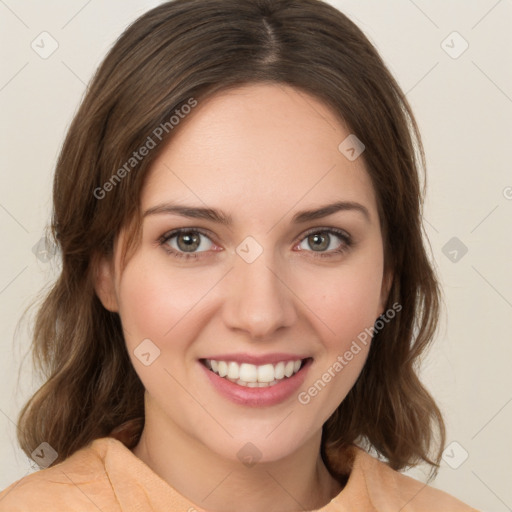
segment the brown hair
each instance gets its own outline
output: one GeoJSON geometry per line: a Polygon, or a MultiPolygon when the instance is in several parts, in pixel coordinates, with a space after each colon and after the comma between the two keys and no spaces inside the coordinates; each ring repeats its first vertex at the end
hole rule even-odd
{"type": "Polygon", "coordinates": [[[405,96],[366,37],[347,17],[333,7],[318,0],[175,0],[152,9],[127,28],[107,55],[93,79],[68,132],[59,157],[54,178],[51,235],[62,256],[62,271],[37,311],[33,342],[33,358],[46,381],[20,412],[18,438],[22,448],[28,455],[44,440],[58,452],[58,463],[96,438],[129,432],[123,442],[133,448],[144,426],[144,388],[131,363],[125,345],[119,315],[104,308],[93,289],[98,256],[112,254],[114,237],[126,226],[129,234],[122,261],[139,245],[141,231],[140,194],[148,169],[174,131],[167,121],[176,110],[193,100],[200,102],[215,92],[244,84],[266,82],[287,84],[323,100],[365,145],[364,161],[376,192],[383,235],[386,268],[395,271],[387,305],[398,303],[403,307],[397,317],[374,335],[366,364],[350,392],[323,428],[322,455],[328,445],[334,450],[355,442],[374,448],[389,461],[391,468],[399,469],[425,461],[437,469],[446,437],[441,412],[416,375],[420,356],[433,338],[439,317],[440,291],[423,242],[422,211],[424,188],[420,187],[419,174],[424,168],[424,154],[416,123],[405,96]],[[163,140],[100,198],[94,193],[113,177],[160,124],[168,123],[163,140]]]}

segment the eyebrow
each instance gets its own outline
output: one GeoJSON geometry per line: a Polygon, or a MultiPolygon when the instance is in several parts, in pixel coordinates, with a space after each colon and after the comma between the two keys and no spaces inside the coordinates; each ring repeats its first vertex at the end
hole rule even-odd
{"type": "MultiPolygon", "coordinates": [[[[176,214],[184,217],[209,220],[227,226],[231,226],[233,221],[231,216],[219,210],[208,208],[187,206],[170,203],[163,203],[150,208],[143,213],[143,218],[153,215],[162,214],[176,214]]],[[[360,203],[349,201],[338,201],[318,208],[301,211],[295,214],[292,219],[292,223],[299,224],[318,219],[331,215],[339,211],[353,211],[361,213],[369,223],[370,221],[370,215],[368,209],[360,203]]]]}

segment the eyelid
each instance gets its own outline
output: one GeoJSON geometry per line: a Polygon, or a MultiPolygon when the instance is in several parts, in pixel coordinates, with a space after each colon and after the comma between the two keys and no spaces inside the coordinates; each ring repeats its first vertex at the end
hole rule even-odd
{"type": "Polygon", "coordinates": [[[214,233],[208,230],[203,228],[193,227],[180,227],[182,228],[177,228],[170,230],[166,232],[158,238],[158,242],[163,243],[168,240],[179,234],[184,233],[192,232],[193,233],[197,232],[210,239],[214,243],[216,244],[215,239],[216,238],[214,233]]]}

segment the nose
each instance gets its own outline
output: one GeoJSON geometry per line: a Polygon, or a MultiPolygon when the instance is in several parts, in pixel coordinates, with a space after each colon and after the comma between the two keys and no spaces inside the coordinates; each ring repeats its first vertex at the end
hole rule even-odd
{"type": "Polygon", "coordinates": [[[223,319],[228,328],[246,332],[253,339],[266,339],[279,329],[293,325],[297,317],[293,291],[287,285],[283,269],[279,270],[270,255],[270,251],[265,251],[254,261],[249,263],[242,258],[235,255],[234,267],[229,274],[229,280],[226,284],[226,293],[223,308],[223,319]]]}

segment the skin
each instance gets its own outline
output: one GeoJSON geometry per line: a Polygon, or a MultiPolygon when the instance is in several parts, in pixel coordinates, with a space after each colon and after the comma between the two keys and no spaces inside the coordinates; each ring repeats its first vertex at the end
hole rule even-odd
{"type": "Polygon", "coordinates": [[[230,402],[212,386],[197,359],[223,353],[269,354],[282,351],[314,358],[301,391],[307,390],[350,346],[359,333],[372,326],[385,307],[392,276],[384,274],[382,238],[374,189],[361,157],[349,162],[337,147],[351,133],[320,100],[288,86],[273,84],[252,84],[218,94],[202,102],[189,114],[152,166],[141,196],[142,212],[163,202],[219,209],[232,216],[232,226],[166,213],[145,216],[142,242],[121,275],[119,267],[124,230],[116,237],[113,260],[101,260],[95,289],[106,309],[120,313],[128,352],[145,388],[145,429],[133,453],[182,494],[202,508],[216,512],[243,512],[313,510],[326,504],[343,489],[329,473],[320,456],[321,427],[345,397],[362,370],[369,348],[369,343],[307,405],[299,404],[296,393],[279,405],[251,407],[230,402]],[[159,238],[175,228],[207,229],[208,237],[201,237],[196,259],[179,258],[168,253],[164,247],[179,249],[177,236],[160,246],[159,238]],[[354,201],[367,208],[369,219],[357,210],[340,211],[299,225],[291,222],[298,211],[317,208],[336,201],[354,201]],[[321,234],[333,227],[349,234],[354,244],[348,248],[334,233],[321,251],[308,241],[308,230],[321,234]],[[147,367],[133,353],[142,340],[149,338],[160,350],[160,355],[147,367]],[[235,250],[248,235],[255,239],[264,252],[249,264],[235,250]],[[236,454],[249,441],[258,448],[262,458],[250,468],[241,463],[236,454]],[[341,253],[333,253],[340,247],[347,249],[341,253]]]}

